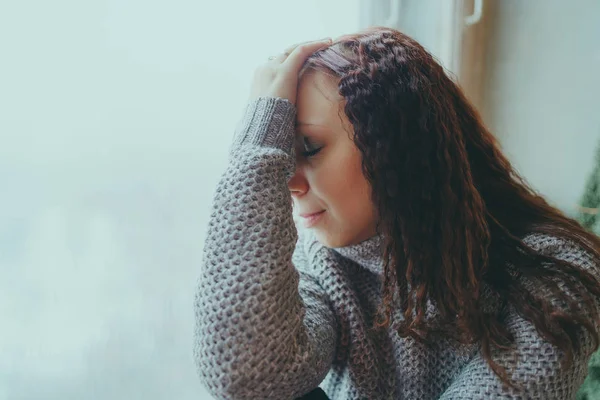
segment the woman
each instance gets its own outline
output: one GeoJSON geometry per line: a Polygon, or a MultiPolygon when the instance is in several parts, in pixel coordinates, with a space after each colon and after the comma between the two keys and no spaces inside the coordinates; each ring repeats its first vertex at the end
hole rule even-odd
{"type": "Polygon", "coordinates": [[[600,241],[546,202],[519,177],[456,84],[446,76],[441,66],[415,41],[395,30],[377,27],[331,41],[312,42],[293,47],[256,70],[249,103],[237,129],[231,150],[229,165],[216,189],[195,304],[196,316],[195,357],[202,382],[217,399],[294,399],[319,386],[332,399],[458,399],[515,398],[572,399],[585,377],[590,354],[598,347],[600,296],[600,241]],[[293,214],[302,222],[296,230],[293,214]]]}

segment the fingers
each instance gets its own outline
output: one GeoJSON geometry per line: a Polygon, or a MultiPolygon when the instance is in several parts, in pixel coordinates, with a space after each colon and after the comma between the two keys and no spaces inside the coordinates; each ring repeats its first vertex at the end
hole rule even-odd
{"type": "Polygon", "coordinates": [[[302,51],[303,58],[302,64],[307,57],[311,54],[318,50],[322,47],[327,45],[331,43],[331,38],[327,38],[315,41],[309,41],[296,43],[286,48],[283,53],[269,59],[272,62],[276,64],[282,64],[294,51],[298,52],[299,47],[302,51]],[[304,53],[307,52],[308,54],[304,53]]]}
{"type": "Polygon", "coordinates": [[[290,70],[299,70],[309,56],[315,52],[330,45],[331,43],[331,38],[302,43],[293,45],[286,49],[285,53],[289,53],[289,55],[282,63],[283,67],[290,70]]]}
{"type": "Polygon", "coordinates": [[[286,54],[289,56],[295,48],[299,46],[300,45],[307,43],[311,43],[313,41],[304,41],[306,42],[302,42],[296,43],[286,48],[284,52],[286,54]]]}
{"type": "Polygon", "coordinates": [[[289,55],[288,51],[283,53],[281,53],[276,56],[272,58],[269,58],[269,62],[277,65],[282,64],[289,55]]]}
{"type": "Polygon", "coordinates": [[[299,42],[292,45],[288,47],[283,51],[285,52],[280,53],[276,56],[269,58],[269,61],[275,64],[282,64],[293,51],[295,48],[305,43],[310,43],[314,41],[307,41],[305,42],[299,42]]]}
{"type": "Polygon", "coordinates": [[[294,44],[285,49],[284,53],[285,53],[289,56],[293,51],[293,50],[299,46],[307,44],[315,43],[323,41],[328,39],[326,38],[327,39],[315,40],[300,42],[294,44]]]}

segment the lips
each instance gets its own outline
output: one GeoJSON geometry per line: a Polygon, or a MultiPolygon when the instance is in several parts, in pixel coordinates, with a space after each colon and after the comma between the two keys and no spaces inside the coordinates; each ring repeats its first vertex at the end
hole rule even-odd
{"type": "Polygon", "coordinates": [[[326,210],[322,210],[317,212],[311,213],[303,213],[299,214],[300,217],[305,218],[310,218],[318,215],[324,212],[326,210]]]}
{"type": "Polygon", "coordinates": [[[306,213],[300,214],[300,217],[302,217],[302,222],[305,228],[309,228],[315,226],[321,220],[323,215],[325,212],[325,210],[324,210],[314,213],[306,213]]]}

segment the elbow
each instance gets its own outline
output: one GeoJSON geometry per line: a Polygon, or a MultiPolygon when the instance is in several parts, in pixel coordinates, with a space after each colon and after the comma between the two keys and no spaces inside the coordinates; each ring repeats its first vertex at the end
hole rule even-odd
{"type": "Polygon", "coordinates": [[[230,400],[239,399],[247,399],[239,389],[239,385],[235,385],[236,378],[235,377],[236,373],[228,361],[216,355],[214,350],[199,346],[197,342],[194,351],[194,361],[196,368],[197,375],[201,383],[213,398],[218,399],[230,400]]]}

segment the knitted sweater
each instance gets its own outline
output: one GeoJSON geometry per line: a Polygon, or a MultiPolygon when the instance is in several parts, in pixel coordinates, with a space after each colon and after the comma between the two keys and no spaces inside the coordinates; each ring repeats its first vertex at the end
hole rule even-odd
{"type": "MultiPolygon", "coordinates": [[[[462,345],[450,338],[440,339],[429,348],[411,338],[399,338],[393,322],[389,330],[370,331],[380,298],[382,269],[381,236],[376,236],[359,244],[342,248],[327,248],[317,241],[311,231],[298,230],[293,221],[291,200],[287,182],[295,172],[294,127],[296,109],[288,100],[263,97],[249,103],[237,127],[230,153],[229,165],[216,188],[195,301],[195,336],[194,355],[201,382],[216,399],[294,399],[320,386],[331,399],[481,399],[501,398],[522,399],[572,399],[585,377],[592,344],[591,337],[584,336],[582,353],[576,354],[573,366],[567,370],[560,366],[561,352],[540,337],[533,326],[508,306],[505,322],[515,338],[516,351],[495,351],[493,356],[500,364],[513,370],[512,379],[526,390],[520,394],[503,385],[484,360],[477,345],[462,345]]],[[[597,272],[589,257],[577,248],[555,238],[532,234],[526,239],[531,246],[548,254],[577,262],[597,272]]],[[[435,308],[429,307],[427,318],[435,319],[435,308]]],[[[399,312],[395,320],[403,319],[399,312]]]]}

